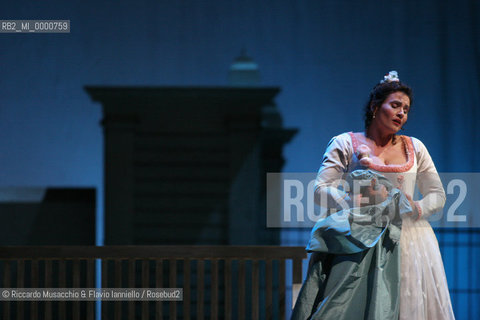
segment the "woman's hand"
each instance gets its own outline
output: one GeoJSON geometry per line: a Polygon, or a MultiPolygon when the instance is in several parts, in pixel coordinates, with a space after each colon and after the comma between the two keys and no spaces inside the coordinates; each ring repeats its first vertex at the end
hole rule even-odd
{"type": "Polygon", "coordinates": [[[388,191],[385,185],[378,183],[377,179],[372,179],[370,186],[362,188],[362,192],[353,196],[353,203],[355,207],[360,207],[379,204],[386,200],[388,196],[388,191]]]}
{"type": "Polygon", "coordinates": [[[409,202],[412,209],[413,210],[409,213],[407,214],[410,216],[419,216],[419,212],[418,211],[417,206],[410,195],[406,194],[404,194],[407,199],[409,202]]]}

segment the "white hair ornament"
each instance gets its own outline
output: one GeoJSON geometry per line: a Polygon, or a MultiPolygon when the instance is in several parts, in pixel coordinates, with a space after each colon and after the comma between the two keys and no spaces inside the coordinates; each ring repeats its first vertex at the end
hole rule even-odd
{"type": "Polygon", "coordinates": [[[391,82],[398,82],[400,81],[398,76],[398,72],[396,71],[390,71],[389,73],[385,75],[383,80],[380,81],[380,83],[391,82]]]}

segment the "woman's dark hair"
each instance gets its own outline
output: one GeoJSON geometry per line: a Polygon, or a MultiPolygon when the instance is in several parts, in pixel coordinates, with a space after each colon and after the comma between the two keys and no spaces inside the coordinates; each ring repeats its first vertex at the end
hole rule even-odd
{"type": "Polygon", "coordinates": [[[380,83],[375,86],[370,93],[369,99],[365,106],[365,130],[368,130],[373,118],[374,111],[378,109],[391,93],[398,92],[403,92],[409,97],[410,101],[410,107],[413,103],[412,89],[407,85],[399,81],[392,81],[390,82],[386,82],[380,83]]]}

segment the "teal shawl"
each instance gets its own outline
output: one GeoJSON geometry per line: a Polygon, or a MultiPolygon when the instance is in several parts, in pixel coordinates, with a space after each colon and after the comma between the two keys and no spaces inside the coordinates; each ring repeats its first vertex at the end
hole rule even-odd
{"type": "Polygon", "coordinates": [[[299,295],[291,319],[333,319],[337,320],[364,319],[399,319],[400,254],[401,216],[412,211],[409,201],[400,190],[394,188],[386,178],[369,170],[358,170],[351,173],[348,178],[350,183],[360,180],[364,183],[375,179],[386,186],[388,193],[387,199],[378,204],[342,210],[334,213],[316,223],[311,233],[311,237],[307,247],[307,252],[315,252],[318,259],[310,268],[299,295]]]}

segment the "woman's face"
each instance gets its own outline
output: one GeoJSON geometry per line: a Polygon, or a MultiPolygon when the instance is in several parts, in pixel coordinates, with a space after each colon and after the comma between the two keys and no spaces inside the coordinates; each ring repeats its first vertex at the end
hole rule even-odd
{"type": "Polygon", "coordinates": [[[373,124],[385,134],[394,134],[398,132],[406,122],[408,118],[408,114],[410,107],[410,98],[404,93],[399,91],[390,94],[385,100],[381,106],[374,111],[375,117],[372,121],[372,125],[373,124]]]}

